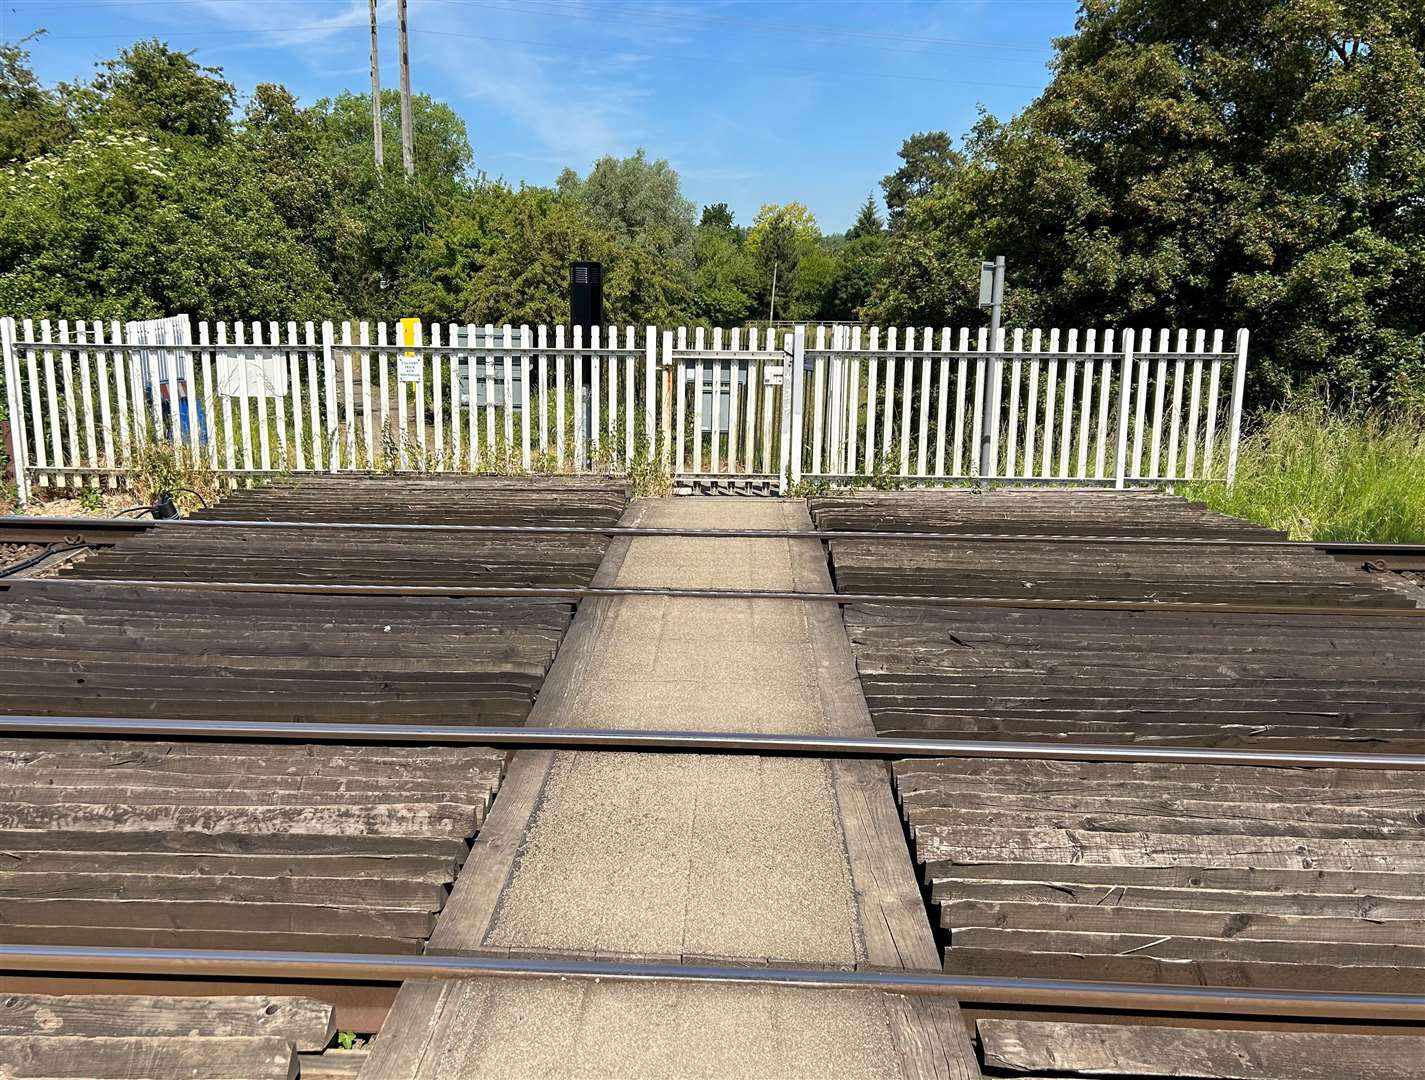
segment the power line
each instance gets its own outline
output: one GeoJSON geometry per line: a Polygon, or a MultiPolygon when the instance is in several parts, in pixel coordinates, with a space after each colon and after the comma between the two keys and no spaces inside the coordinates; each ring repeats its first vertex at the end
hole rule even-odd
{"type": "Polygon", "coordinates": [[[460,6],[484,6],[499,5],[522,11],[533,7],[566,14],[578,18],[599,18],[611,14],[669,22],[740,25],[775,34],[794,33],[904,43],[926,46],[1007,50],[1043,54],[1049,50],[1044,46],[1033,46],[1004,42],[991,42],[800,24],[779,23],[731,16],[602,4],[594,10],[563,0],[428,0],[428,2],[460,6]]]}
{"type": "MultiPolygon", "coordinates": [[[[501,6],[512,11],[526,12],[533,8],[541,8],[547,13],[558,13],[581,19],[600,18],[609,14],[669,22],[739,25],[776,34],[793,33],[939,47],[991,49],[1041,55],[1050,51],[1048,46],[948,38],[800,24],[767,22],[762,20],[684,11],[667,11],[638,7],[603,5],[594,10],[562,0],[424,0],[454,6],[501,6]]],[[[208,6],[214,3],[240,3],[245,7],[255,3],[345,3],[345,0],[82,0],[86,5],[120,7],[201,5],[208,6]]],[[[1016,0],[1022,3],[1063,4],[1069,0],[1016,0]]],[[[981,0],[941,0],[941,2],[972,3],[981,0]]]]}
{"type": "MultiPolygon", "coordinates": [[[[750,63],[707,53],[696,54],[705,61],[716,61],[703,65],[711,70],[723,65],[767,71],[786,76],[797,75],[833,76],[843,80],[849,78],[876,78],[955,86],[1028,90],[1043,90],[1042,84],[1022,84],[983,80],[958,80],[852,68],[797,68],[780,65],[750,63]]],[[[337,25],[325,24],[298,26],[255,28],[225,28],[209,30],[183,31],[184,36],[205,35],[264,35],[305,32],[323,32],[334,33],[365,29],[363,22],[337,25]]],[[[547,48],[547,43],[531,40],[439,30],[422,30],[418,28],[408,33],[547,48]]],[[[101,39],[131,39],[134,35],[132,30],[88,35],[46,35],[45,41],[101,39]]],[[[597,60],[597,56],[584,56],[585,61],[597,60]]],[[[387,24],[382,24],[383,29],[397,29],[387,24]]]]}

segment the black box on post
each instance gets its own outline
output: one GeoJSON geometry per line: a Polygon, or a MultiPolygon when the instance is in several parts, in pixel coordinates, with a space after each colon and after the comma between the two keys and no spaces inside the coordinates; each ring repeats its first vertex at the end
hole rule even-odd
{"type": "Polygon", "coordinates": [[[602,324],[602,268],[599,262],[572,262],[571,267],[570,304],[570,325],[588,328],[602,324]]]}

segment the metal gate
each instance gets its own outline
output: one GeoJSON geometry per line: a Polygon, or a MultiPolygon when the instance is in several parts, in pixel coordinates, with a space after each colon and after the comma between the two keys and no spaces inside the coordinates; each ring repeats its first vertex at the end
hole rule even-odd
{"type": "Polygon", "coordinates": [[[785,490],[793,443],[790,432],[793,409],[794,335],[787,333],[779,347],[776,330],[712,330],[710,335],[702,328],[696,328],[689,348],[686,329],[676,331],[676,345],[665,353],[665,364],[674,392],[665,395],[664,409],[672,408],[672,431],[665,412],[664,426],[674,448],[668,460],[675,488],[685,490],[785,490]]]}

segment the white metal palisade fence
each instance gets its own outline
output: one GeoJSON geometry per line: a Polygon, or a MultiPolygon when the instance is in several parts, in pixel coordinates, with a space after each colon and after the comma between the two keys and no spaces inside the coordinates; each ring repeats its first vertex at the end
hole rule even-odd
{"type": "Polygon", "coordinates": [[[311,471],[627,473],[646,463],[680,477],[760,477],[785,490],[803,483],[907,485],[989,481],[1126,486],[1201,478],[1232,481],[1240,431],[1248,332],[1239,330],[1228,349],[1221,330],[1011,330],[991,350],[987,330],[797,326],[791,330],[537,326],[345,322],[197,323],[181,317],[143,322],[0,319],[11,441],[22,502],[33,488],[118,487],[140,453],[161,445],[234,480],[311,471]],[[982,449],[993,466],[981,474],[982,449]]]}

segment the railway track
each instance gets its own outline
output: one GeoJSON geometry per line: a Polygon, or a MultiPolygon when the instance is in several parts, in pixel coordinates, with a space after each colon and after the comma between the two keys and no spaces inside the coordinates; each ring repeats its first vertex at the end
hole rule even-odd
{"type": "MultiPolygon", "coordinates": [[[[0,636],[9,677],[0,693],[0,846],[25,865],[0,869],[0,967],[33,1011],[64,989],[76,1039],[118,1061],[170,1053],[195,1075],[414,1077],[550,1071],[646,1053],[635,1072],[668,1073],[669,1052],[722,1063],[721,1074],[1290,1077],[1415,1075],[1425,1043],[1419,864],[1425,857],[1421,627],[1412,596],[1340,562],[1414,559],[1413,546],[1302,545],[1158,496],[927,493],[821,500],[731,529],[629,506],[621,490],[430,480],[408,498],[369,482],[314,481],[241,493],[193,522],[0,523],[0,541],[93,547],[56,579],[17,579],[0,591],[0,636]],[[718,827],[689,848],[714,894],[660,876],[705,797],[718,827]],[[220,1035],[143,1034],[134,1009],[71,993],[142,987],[152,1014],[220,1035]],[[221,1012],[268,1009],[326,1020],[291,1039],[221,1012]],[[664,889],[701,915],[669,938],[656,928],[664,889]],[[333,1026],[377,1031],[372,1057],[329,1049],[333,1026]],[[845,884],[826,860],[807,859],[829,827],[850,853],[845,884]],[[717,693],[679,696],[687,641],[717,693]],[[848,916],[854,932],[849,964],[817,941],[848,916]],[[822,673],[784,699],[781,681],[806,661],[822,673]],[[801,720],[783,715],[799,693],[820,703],[801,720]],[[247,1056],[218,1066],[223,1039],[247,1056]],[[650,711],[629,680],[655,687],[650,711]],[[764,906],[754,892],[797,887],[764,906]]],[[[18,1024],[0,1062],[64,1052],[18,1024]]]]}
{"type": "MultiPolygon", "coordinates": [[[[3,941],[12,947],[255,948],[415,955],[423,947],[502,778],[505,755],[498,749],[309,739],[289,741],[134,736],[110,730],[88,737],[14,733],[0,744],[0,820],[6,853],[0,884],[3,941]]],[[[86,560],[54,578],[14,580],[0,601],[0,707],[34,714],[104,715],[118,702],[136,716],[228,720],[278,715],[295,722],[519,723],[527,713],[573,611],[566,601],[369,600],[220,594],[197,605],[133,582],[144,566],[225,568],[261,578],[299,561],[316,577],[386,580],[406,565],[452,575],[448,580],[576,583],[592,576],[606,542],[586,535],[563,544],[463,545],[454,553],[444,533],[413,540],[376,530],[304,543],[301,532],[228,532],[216,548],[197,532],[158,534],[122,521],[101,523],[101,534],[52,542],[105,541],[86,560]],[[96,567],[123,583],[100,591],[81,584],[96,567]]],[[[182,1015],[189,995],[241,992],[283,1010],[299,998],[344,1030],[375,1031],[395,996],[395,986],[341,979],[290,980],[279,970],[238,981],[97,970],[87,975],[50,969],[10,972],[5,987],[38,1002],[79,989],[101,995],[144,990],[152,1013],[182,1015]]],[[[394,498],[386,485],[366,485],[360,500],[368,522],[407,521],[438,506],[443,519],[521,523],[552,519],[596,524],[617,518],[627,498],[620,484],[541,492],[485,481],[458,488],[429,484],[409,499],[394,498]]],[[[137,1023],[120,1042],[100,1044],[108,1068],[121,1075],[334,1075],[329,1035],[291,1040],[285,1056],[267,1044],[218,1073],[206,1047],[147,1043],[149,1026],[137,1023]]],[[[0,1060],[42,1062],[68,1048],[30,1041],[0,1060]]],[[[215,1021],[203,1037],[268,1037],[259,1026],[240,1036],[215,1021]]],[[[353,1076],[362,1055],[335,1055],[353,1076]]],[[[76,1023],[75,1039],[97,1029],[76,1023]]]]}
{"type": "Polygon", "coordinates": [[[837,540],[911,541],[947,543],[1129,545],[1308,549],[1335,557],[1412,560],[1425,557],[1425,544],[1342,541],[1296,541],[1280,538],[1228,536],[1118,535],[1103,533],[974,532],[928,531],[921,529],[752,529],[561,525],[500,525],[434,521],[428,522],[376,523],[368,521],[301,521],[253,518],[178,518],[0,517],[0,541],[16,544],[36,544],[60,541],[86,542],[87,546],[102,547],[131,536],[161,528],[205,527],[333,530],[448,531],[514,536],[660,536],[720,539],[815,539],[827,543],[837,540]]]}

